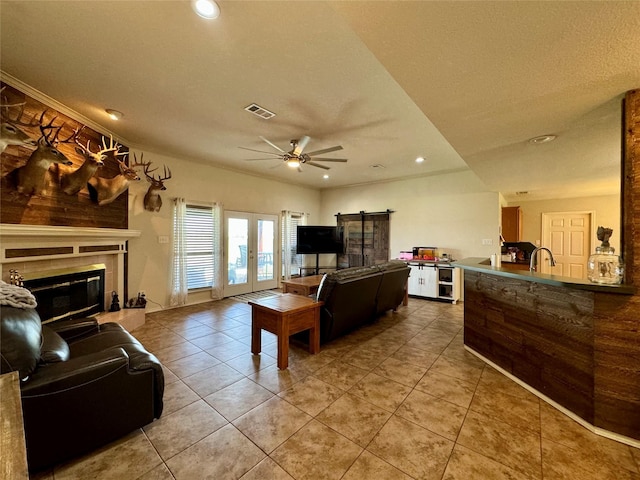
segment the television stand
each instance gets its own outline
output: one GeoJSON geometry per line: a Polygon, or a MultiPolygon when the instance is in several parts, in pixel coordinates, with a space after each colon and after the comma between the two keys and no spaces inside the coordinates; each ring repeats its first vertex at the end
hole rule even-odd
{"type": "Polygon", "coordinates": [[[326,267],[320,267],[319,262],[319,253],[315,253],[316,260],[315,263],[315,267],[300,267],[300,276],[303,276],[303,271],[310,270],[312,270],[314,275],[319,275],[321,269],[324,270],[336,270],[338,269],[337,260],[337,256],[336,259],[336,266],[326,267]]]}

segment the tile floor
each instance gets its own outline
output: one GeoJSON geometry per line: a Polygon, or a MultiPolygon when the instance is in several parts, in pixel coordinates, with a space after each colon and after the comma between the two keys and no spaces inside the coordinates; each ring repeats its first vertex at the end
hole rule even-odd
{"type": "Polygon", "coordinates": [[[292,347],[289,370],[277,371],[275,336],[263,333],[263,353],[257,357],[250,353],[250,306],[231,299],[150,314],[145,325],[133,332],[164,364],[166,377],[165,409],[161,419],[87,456],[33,476],[39,480],[84,479],[187,479],[299,480],[334,479],[352,480],[403,479],[546,479],[613,480],[640,479],[640,450],[594,435],[465,351],[462,340],[463,306],[410,299],[410,304],[347,336],[322,347],[320,354],[310,355],[303,349],[292,347]]]}

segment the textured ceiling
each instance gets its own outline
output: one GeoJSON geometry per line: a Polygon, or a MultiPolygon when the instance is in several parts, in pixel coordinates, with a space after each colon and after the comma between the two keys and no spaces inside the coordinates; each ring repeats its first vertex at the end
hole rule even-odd
{"type": "Polygon", "coordinates": [[[611,193],[618,190],[620,151],[620,100],[625,91],[640,87],[640,2],[282,2],[220,1],[221,18],[208,22],[194,15],[187,1],[97,1],[61,1],[0,2],[1,68],[8,80],[17,79],[111,130],[131,145],[156,152],[318,188],[327,188],[471,168],[492,189],[511,199],[516,191],[529,190],[531,199],[611,193]],[[262,135],[287,151],[290,139],[311,136],[307,152],[342,144],[344,150],[324,156],[349,158],[348,164],[330,164],[330,179],[322,180],[324,170],[304,165],[302,174],[275,161],[245,161],[258,156],[237,147],[276,151],[258,138],[262,135]],[[253,101],[277,114],[271,121],[257,118],[242,109],[253,101]],[[555,143],[533,146],[526,139],[549,132],[559,136],[555,143]],[[121,122],[111,123],[102,109],[115,108],[126,114],[121,122]],[[428,159],[421,165],[413,161],[419,154],[428,159]]]}

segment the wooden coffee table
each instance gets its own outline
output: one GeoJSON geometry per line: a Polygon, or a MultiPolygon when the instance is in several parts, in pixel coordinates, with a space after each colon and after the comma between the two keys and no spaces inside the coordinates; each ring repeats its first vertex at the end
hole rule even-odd
{"type": "Polygon", "coordinates": [[[261,330],[263,329],[276,335],[278,344],[277,359],[277,365],[279,369],[286,369],[288,365],[289,336],[302,331],[309,330],[309,352],[313,354],[319,352],[320,336],[320,307],[324,304],[307,297],[293,294],[284,294],[280,296],[272,297],[248,303],[252,308],[252,331],[251,352],[258,355],[261,351],[261,330]]]}
{"type": "Polygon", "coordinates": [[[317,292],[321,281],[324,275],[315,275],[309,276],[287,280],[283,280],[282,283],[283,293],[291,293],[304,296],[308,296],[317,292]]]}

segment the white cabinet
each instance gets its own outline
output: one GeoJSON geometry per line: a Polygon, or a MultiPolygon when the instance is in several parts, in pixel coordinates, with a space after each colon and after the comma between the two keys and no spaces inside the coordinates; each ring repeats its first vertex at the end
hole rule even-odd
{"type": "Polygon", "coordinates": [[[449,265],[440,265],[432,263],[409,263],[411,271],[408,283],[408,294],[421,297],[439,299],[450,301],[455,304],[460,298],[460,269],[449,265]]]}
{"type": "Polygon", "coordinates": [[[438,295],[438,279],[437,268],[435,264],[410,264],[411,270],[408,287],[408,294],[425,297],[436,298],[438,295]]]}

